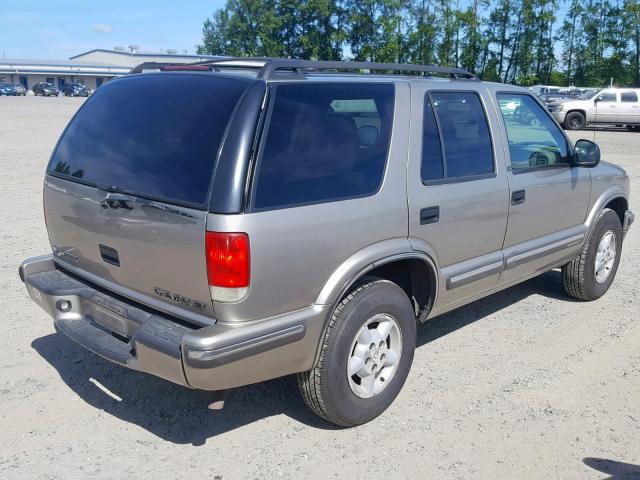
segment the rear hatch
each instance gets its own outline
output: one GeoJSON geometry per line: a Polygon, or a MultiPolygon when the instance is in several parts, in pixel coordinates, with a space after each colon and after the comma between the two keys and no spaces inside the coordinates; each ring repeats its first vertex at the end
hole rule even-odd
{"type": "Polygon", "coordinates": [[[105,288],[161,310],[201,324],[213,323],[213,313],[207,277],[205,250],[206,219],[212,172],[227,127],[248,80],[205,74],[181,73],[151,73],[117,79],[105,84],[81,107],[64,132],[53,154],[47,170],[44,192],[45,217],[50,240],[57,264],[105,288]]]}

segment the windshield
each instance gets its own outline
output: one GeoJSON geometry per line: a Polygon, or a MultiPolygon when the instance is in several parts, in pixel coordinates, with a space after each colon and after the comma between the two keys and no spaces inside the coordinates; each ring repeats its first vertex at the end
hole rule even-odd
{"type": "Polygon", "coordinates": [[[578,97],[577,98],[581,100],[588,100],[594,97],[598,92],[599,91],[596,90],[592,91],[588,91],[584,93],[578,97]]]}
{"type": "Polygon", "coordinates": [[[195,206],[203,206],[207,198],[212,170],[223,135],[236,104],[249,81],[198,74],[168,74],[162,73],[126,77],[110,82],[102,87],[84,104],[65,131],[49,163],[48,173],[102,188],[153,199],[165,200],[195,206]]]}

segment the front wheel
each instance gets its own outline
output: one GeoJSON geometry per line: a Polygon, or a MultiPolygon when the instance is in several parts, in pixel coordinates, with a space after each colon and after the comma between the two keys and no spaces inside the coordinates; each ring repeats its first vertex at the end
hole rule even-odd
{"type": "Polygon", "coordinates": [[[616,274],[620,258],[622,243],[622,229],[620,220],[617,214],[611,209],[604,209],[590,233],[580,255],[572,261],[562,267],[562,277],[564,289],[568,295],[581,300],[588,301],[598,299],[608,291],[616,274]]]}
{"type": "Polygon", "coordinates": [[[337,425],[350,427],[367,423],[385,411],[395,399],[405,382],[413,360],[416,338],[416,320],[412,304],[404,291],[396,284],[387,280],[373,278],[361,284],[344,298],[334,311],[320,345],[320,358],[314,369],[298,375],[298,385],[306,403],[316,414],[337,425]]]}
{"type": "Polygon", "coordinates": [[[584,115],[580,112],[570,112],[566,117],[563,124],[566,129],[573,130],[579,130],[583,128],[586,124],[586,120],[584,115]]]}

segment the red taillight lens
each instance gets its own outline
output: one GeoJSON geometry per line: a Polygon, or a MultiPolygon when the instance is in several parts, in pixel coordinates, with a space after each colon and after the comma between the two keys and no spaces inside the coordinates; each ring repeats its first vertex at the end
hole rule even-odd
{"type": "Polygon", "coordinates": [[[250,282],[250,260],[249,237],[244,233],[230,233],[206,232],[206,251],[208,282],[211,286],[230,288],[237,288],[248,287],[250,282]]]}

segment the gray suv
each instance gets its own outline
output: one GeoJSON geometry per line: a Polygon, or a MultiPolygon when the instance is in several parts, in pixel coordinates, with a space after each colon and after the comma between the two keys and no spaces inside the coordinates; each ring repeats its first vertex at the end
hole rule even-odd
{"type": "Polygon", "coordinates": [[[629,177],[620,167],[600,161],[599,147],[584,139],[573,145],[539,102],[523,88],[482,82],[464,70],[428,66],[266,59],[224,59],[189,65],[144,64],[101,88],[83,104],[62,135],[52,155],[44,182],[44,210],[52,253],[24,261],[18,270],[32,299],[54,318],[56,329],[89,350],[120,365],[153,374],[186,387],[223,392],[228,389],[295,373],[305,401],[315,413],[338,425],[353,426],[373,420],[393,402],[407,378],[414,354],[417,324],[559,266],[567,295],[589,301],[604,295],[615,277],[624,237],[635,216],[628,210],[629,177]]]}

